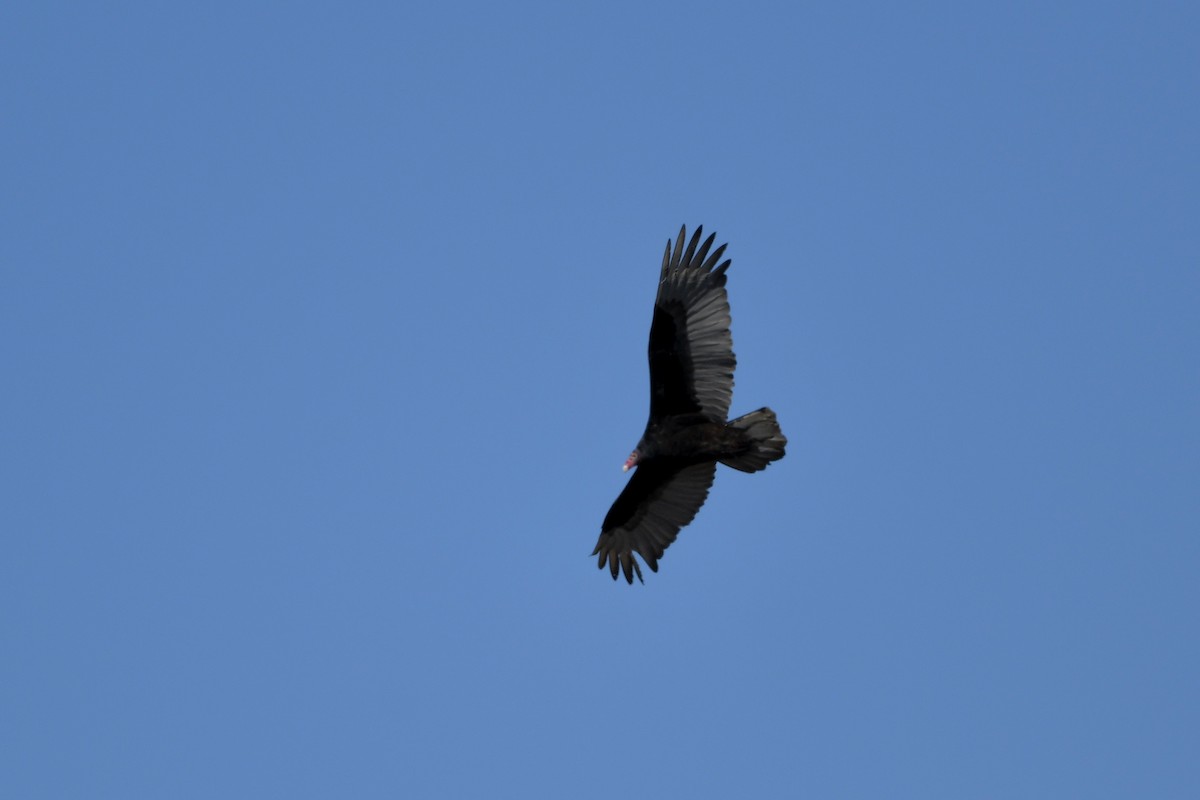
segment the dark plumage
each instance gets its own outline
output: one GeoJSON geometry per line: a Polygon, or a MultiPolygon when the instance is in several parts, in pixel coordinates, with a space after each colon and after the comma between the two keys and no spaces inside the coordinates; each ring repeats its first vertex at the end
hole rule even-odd
{"type": "Polygon", "coordinates": [[[683,526],[691,522],[708,495],[718,462],[745,472],[755,472],[784,456],[786,440],[771,409],[763,408],[727,422],[736,360],[732,350],[729,307],[725,285],[730,260],[721,261],[726,244],[709,253],[715,234],[700,243],[702,228],[697,228],[685,250],[686,226],[673,246],[669,240],[663,259],[648,346],[651,391],[650,414],[644,435],[624,466],[637,469],[606,516],[595,551],[602,569],[607,562],[614,580],[622,571],[628,583],[642,576],[634,552],[655,572],[660,558],[683,526]]]}

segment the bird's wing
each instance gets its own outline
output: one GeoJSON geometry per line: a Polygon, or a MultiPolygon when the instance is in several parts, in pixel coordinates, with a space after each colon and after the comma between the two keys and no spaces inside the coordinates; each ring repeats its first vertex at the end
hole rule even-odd
{"type": "Polygon", "coordinates": [[[641,581],[640,571],[632,554],[636,552],[653,572],[658,570],[657,561],[676,537],[681,528],[691,522],[704,502],[714,479],[716,462],[708,462],[677,469],[656,462],[649,462],[638,467],[606,516],[598,542],[592,555],[599,555],[598,567],[603,568],[607,561],[615,581],[620,567],[628,583],[632,583],[634,570],[641,581]]]}
{"type": "Polygon", "coordinates": [[[673,250],[669,241],[664,255],[649,340],[649,359],[651,394],[650,417],[654,420],[677,414],[702,413],[714,422],[725,423],[731,401],[735,361],[730,330],[730,313],[725,283],[730,260],[720,261],[727,245],[722,245],[709,254],[715,234],[700,244],[702,227],[698,227],[684,250],[686,228],[682,228],[673,250]]]}

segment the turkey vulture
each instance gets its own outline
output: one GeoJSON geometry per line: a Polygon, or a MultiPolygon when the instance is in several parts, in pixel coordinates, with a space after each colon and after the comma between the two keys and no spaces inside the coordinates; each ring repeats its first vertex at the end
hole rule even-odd
{"type": "Polygon", "coordinates": [[[727,422],[736,362],[732,349],[729,308],[725,284],[730,260],[720,261],[727,244],[709,253],[715,234],[700,243],[702,227],[698,227],[685,249],[686,225],[673,246],[668,240],[662,264],[649,339],[651,407],[645,432],[623,467],[637,469],[607,514],[593,556],[599,555],[598,567],[608,566],[615,581],[620,569],[630,585],[634,575],[643,580],[634,552],[653,570],[682,527],[691,522],[707,497],[719,462],[743,472],[756,472],[784,456],[787,441],[772,410],[765,407],[727,422]]]}

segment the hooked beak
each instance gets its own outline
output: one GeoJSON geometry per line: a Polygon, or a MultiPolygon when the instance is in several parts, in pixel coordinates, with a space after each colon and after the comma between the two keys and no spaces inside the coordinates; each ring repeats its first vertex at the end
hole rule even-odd
{"type": "Polygon", "coordinates": [[[624,472],[628,471],[632,467],[636,465],[638,460],[638,454],[635,450],[630,456],[623,465],[622,470],[624,472]]]}

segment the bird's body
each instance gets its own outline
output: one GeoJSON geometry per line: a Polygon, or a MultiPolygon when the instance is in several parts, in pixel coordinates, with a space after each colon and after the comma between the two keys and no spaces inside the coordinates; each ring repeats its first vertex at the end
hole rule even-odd
{"type": "Polygon", "coordinates": [[[743,453],[755,445],[744,431],[731,427],[726,422],[717,423],[700,414],[685,414],[654,421],[644,435],[637,449],[640,455],[637,463],[644,464],[648,459],[673,460],[683,463],[695,463],[705,461],[717,461],[743,453]]]}
{"type": "Polygon", "coordinates": [[[719,462],[745,472],[756,472],[784,455],[786,440],[771,410],[764,408],[727,422],[736,362],[732,349],[725,273],[731,261],[719,263],[725,244],[709,254],[714,235],[700,245],[701,227],[697,229],[684,252],[685,229],[681,229],[673,251],[669,241],[663,261],[648,347],[651,383],[651,408],[646,430],[624,468],[638,468],[606,516],[595,551],[601,568],[607,563],[615,580],[620,570],[631,584],[634,575],[643,578],[632,553],[636,553],[656,572],[658,560],[683,526],[692,520],[706,498],[719,462]]]}

